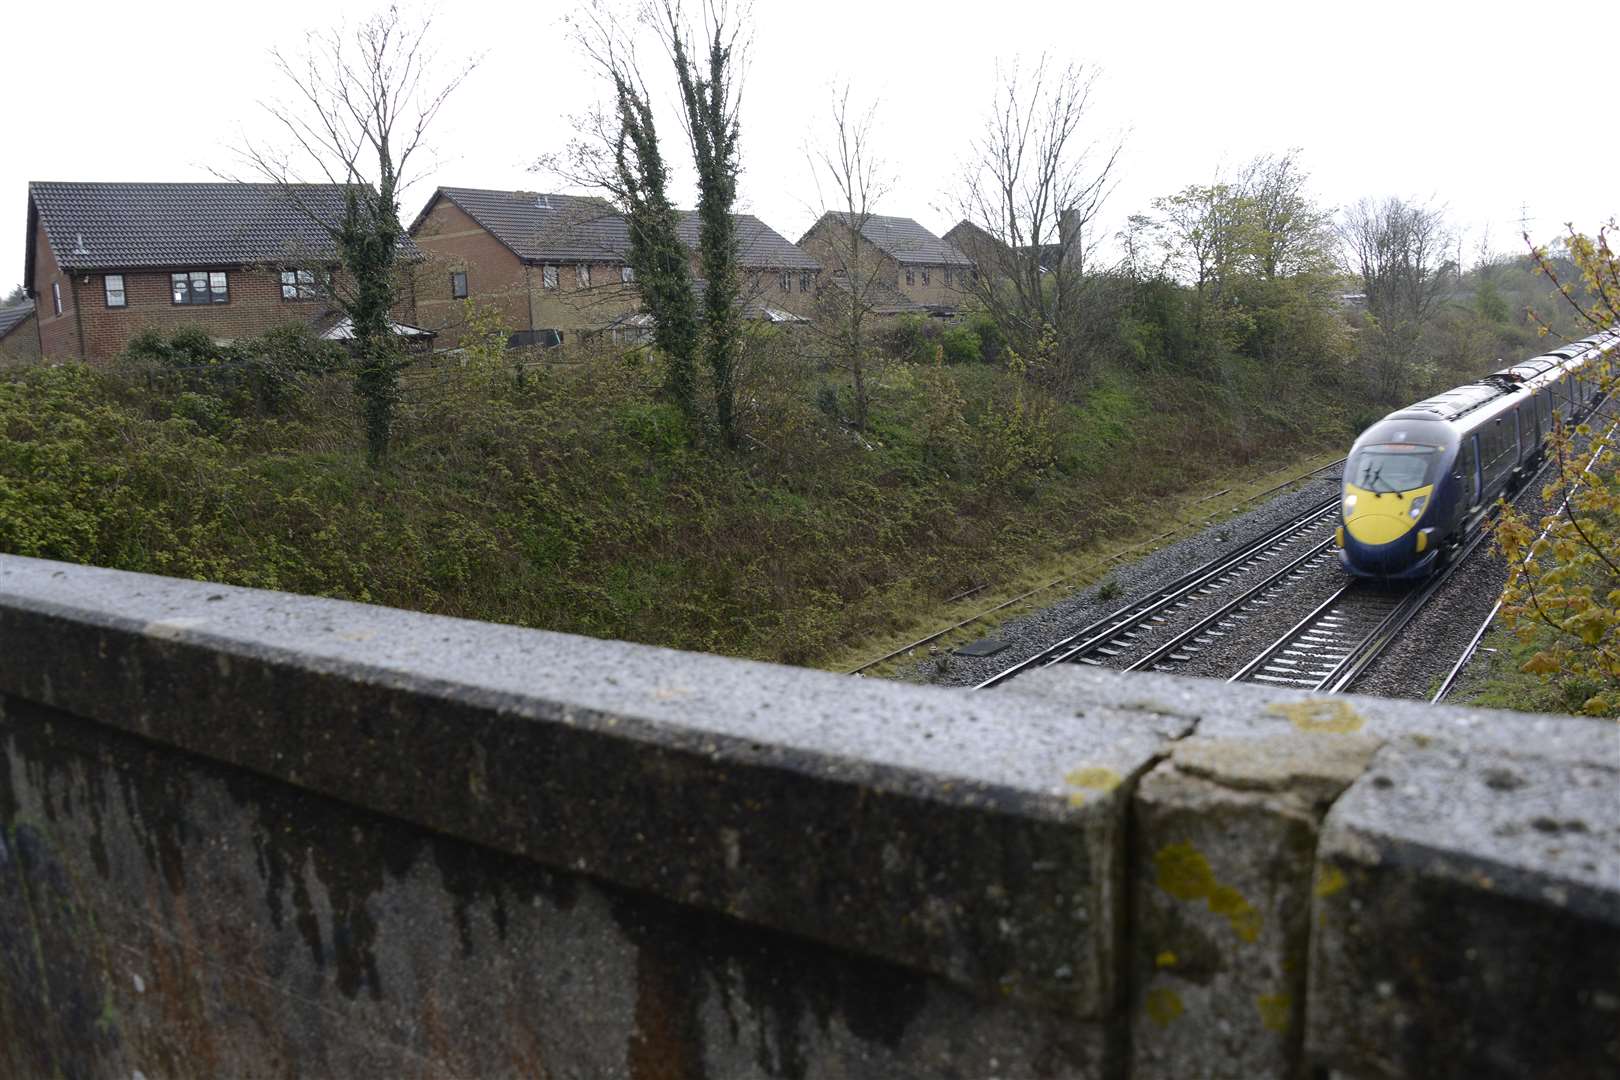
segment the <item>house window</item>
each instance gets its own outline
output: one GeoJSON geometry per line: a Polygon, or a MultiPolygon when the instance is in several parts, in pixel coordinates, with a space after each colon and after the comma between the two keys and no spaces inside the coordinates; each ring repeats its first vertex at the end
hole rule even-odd
{"type": "Polygon", "coordinates": [[[62,306],[60,288],[60,283],[52,281],[52,295],[54,314],[58,316],[62,314],[62,306]]]}
{"type": "Polygon", "coordinates": [[[800,292],[805,293],[810,291],[813,274],[808,270],[800,272],[800,292]]]}
{"type": "Polygon", "coordinates": [[[316,272],[312,270],[295,269],[280,271],[281,294],[283,299],[291,301],[317,299],[321,294],[321,284],[316,272]]]}
{"type": "Polygon", "coordinates": [[[466,271],[453,271],[450,275],[452,298],[460,300],[468,298],[468,276],[466,271]]]}
{"type": "Polygon", "coordinates": [[[628,284],[635,282],[634,268],[628,265],[626,265],[621,268],[621,283],[628,284]]]}
{"type": "Polygon", "coordinates": [[[548,265],[543,267],[542,281],[544,289],[554,289],[558,288],[558,267],[553,265],[548,265]]]}
{"type": "Polygon", "coordinates": [[[228,281],[226,272],[191,271],[171,274],[172,303],[183,305],[202,305],[228,302],[228,281]]]}
{"type": "Polygon", "coordinates": [[[915,285],[915,277],[914,270],[910,268],[907,268],[905,273],[906,283],[909,287],[915,285]]]}
{"type": "Polygon", "coordinates": [[[930,272],[928,268],[923,268],[921,272],[922,282],[923,285],[928,285],[930,281],[930,272]]]}
{"type": "Polygon", "coordinates": [[[104,278],[104,284],[106,303],[109,308],[122,308],[127,306],[124,277],[122,274],[106,274],[104,278]]]}
{"type": "Polygon", "coordinates": [[[577,284],[582,288],[589,287],[590,283],[590,268],[588,264],[577,264],[576,271],[577,284]]]}
{"type": "Polygon", "coordinates": [[[781,271],[779,277],[779,283],[781,291],[785,293],[791,291],[791,272],[787,271],[781,271]]]}
{"type": "Polygon", "coordinates": [[[953,274],[951,267],[946,267],[944,273],[944,283],[948,286],[952,284],[953,274]]]}

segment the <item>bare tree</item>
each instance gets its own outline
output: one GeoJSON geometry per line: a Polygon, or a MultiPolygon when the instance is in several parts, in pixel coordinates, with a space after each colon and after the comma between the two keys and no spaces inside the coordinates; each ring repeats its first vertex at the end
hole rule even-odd
{"type": "Polygon", "coordinates": [[[1374,331],[1366,341],[1371,353],[1377,391],[1388,398],[1402,394],[1402,382],[1418,361],[1418,341],[1425,326],[1455,286],[1456,275],[1447,256],[1452,243],[1441,208],[1391,197],[1381,201],[1364,199],[1346,210],[1339,231],[1352,270],[1361,276],[1374,331]]]}
{"type": "Polygon", "coordinates": [[[353,27],[306,35],[304,52],[291,56],[274,49],[275,66],[291,87],[290,99],[265,104],[287,142],[275,148],[246,141],[240,155],[253,172],[283,187],[288,199],[331,237],[342,272],[331,283],[333,301],[349,319],[358,352],[356,383],[362,401],[369,452],[374,463],[387,456],[401,359],[389,316],[401,297],[402,283],[398,272],[404,229],[399,218],[399,197],[409,183],[414,160],[424,150],[426,133],[448,99],[477,63],[471,59],[442,77],[435,77],[431,19],[412,24],[392,5],[353,27]],[[338,219],[311,203],[301,184],[320,179],[344,189],[343,212],[338,219]]]}
{"type": "Polygon", "coordinates": [[[851,112],[849,85],[833,91],[831,112],[832,128],[824,145],[807,151],[823,218],[831,214],[836,225],[822,251],[829,264],[829,279],[823,283],[817,305],[821,317],[815,325],[828,338],[835,363],[850,373],[853,386],[853,425],[863,431],[868,423],[869,395],[865,377],[868,348],[866,329],[880,284],[878,254],[862,236],[877,204],[889,190],[893,182],[875,154],[871,141],[875,106],[858,115],[851,112]]]}
{"type": "Polygon", "coordinates": [[[1368,310],[1382,322],[1393,324],[1399,322],[1423,323],[1450,292],[1453,283],[1447,256],[1452,243],[1441,208],[1391,197],[1381,201],[1364,199],[1346,210],[1340,232],[1353,271],[1360,274],[1368,300],[1368,310]]]}
{"type": "Polygon", "coordinates": [[[1098,241],[1093,225],[1110,190],[1121,143],[1103,144],[1086,140],[1083,130],[1095,75],[1072,63],[1058,69],[1044,56],[1026,79],[1015,66],[1005,74],[983,134],[974,144],[963,187],[962,216],[988,234],[998,246],[1000,265],[986,268],[968,285],[976,300],[991,314],[1011,346],[1030,361],[1055,345],[1056,359],[1071,371],[1079,364],[1078,315],[1088,263],[1098,241]]]}

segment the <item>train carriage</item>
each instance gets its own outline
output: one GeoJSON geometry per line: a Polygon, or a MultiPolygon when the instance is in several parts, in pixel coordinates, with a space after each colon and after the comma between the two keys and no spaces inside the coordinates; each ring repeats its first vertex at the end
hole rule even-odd
{"type": "Polygon", "coordinates": [[[1336,535],[1340,565],[1356,576],[1397,580],[1426,577],[1479,525],[1496,498],[1516,488],[1540,463],[1557,414],[1567,424],[1585,412],[1599,391],[1600,360],[1620,357],[1620,331],[1610,330],[1501,370],[1476,383],[1458,387],[1390,414],[1361,433],[1346,460],[1340,525],[1336,535]]]}

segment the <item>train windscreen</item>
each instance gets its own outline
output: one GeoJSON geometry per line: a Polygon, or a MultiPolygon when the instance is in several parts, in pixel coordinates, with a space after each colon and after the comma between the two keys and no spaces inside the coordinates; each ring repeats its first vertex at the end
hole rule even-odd
{"type": "Polygon", "coordinates": [[[1423,486],[1440,454],[1440,448],[1421,444],[1386,443],[1369,445],[1360,449],[1349,471],[1348,482],[1367,491],[1395,493],[1407,491],[1423,486]]]}

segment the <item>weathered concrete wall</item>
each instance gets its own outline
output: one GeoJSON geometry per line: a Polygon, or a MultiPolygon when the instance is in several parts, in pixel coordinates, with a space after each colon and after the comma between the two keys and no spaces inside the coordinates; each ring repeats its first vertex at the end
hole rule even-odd
{"type": "Polygon", "coordinates": [[[1317,1066],[1348,1076],[1612,1076],[1620,1061],[1620,730],[1605,722],[1497,715],[1372,701],[1308,702],[1293,694],[1079,670],[1041,673],[1004,692],[966,695],[290,596],[0,556],[0,1076],[956,1077],[1291,1076],[1317,1066]]]}

